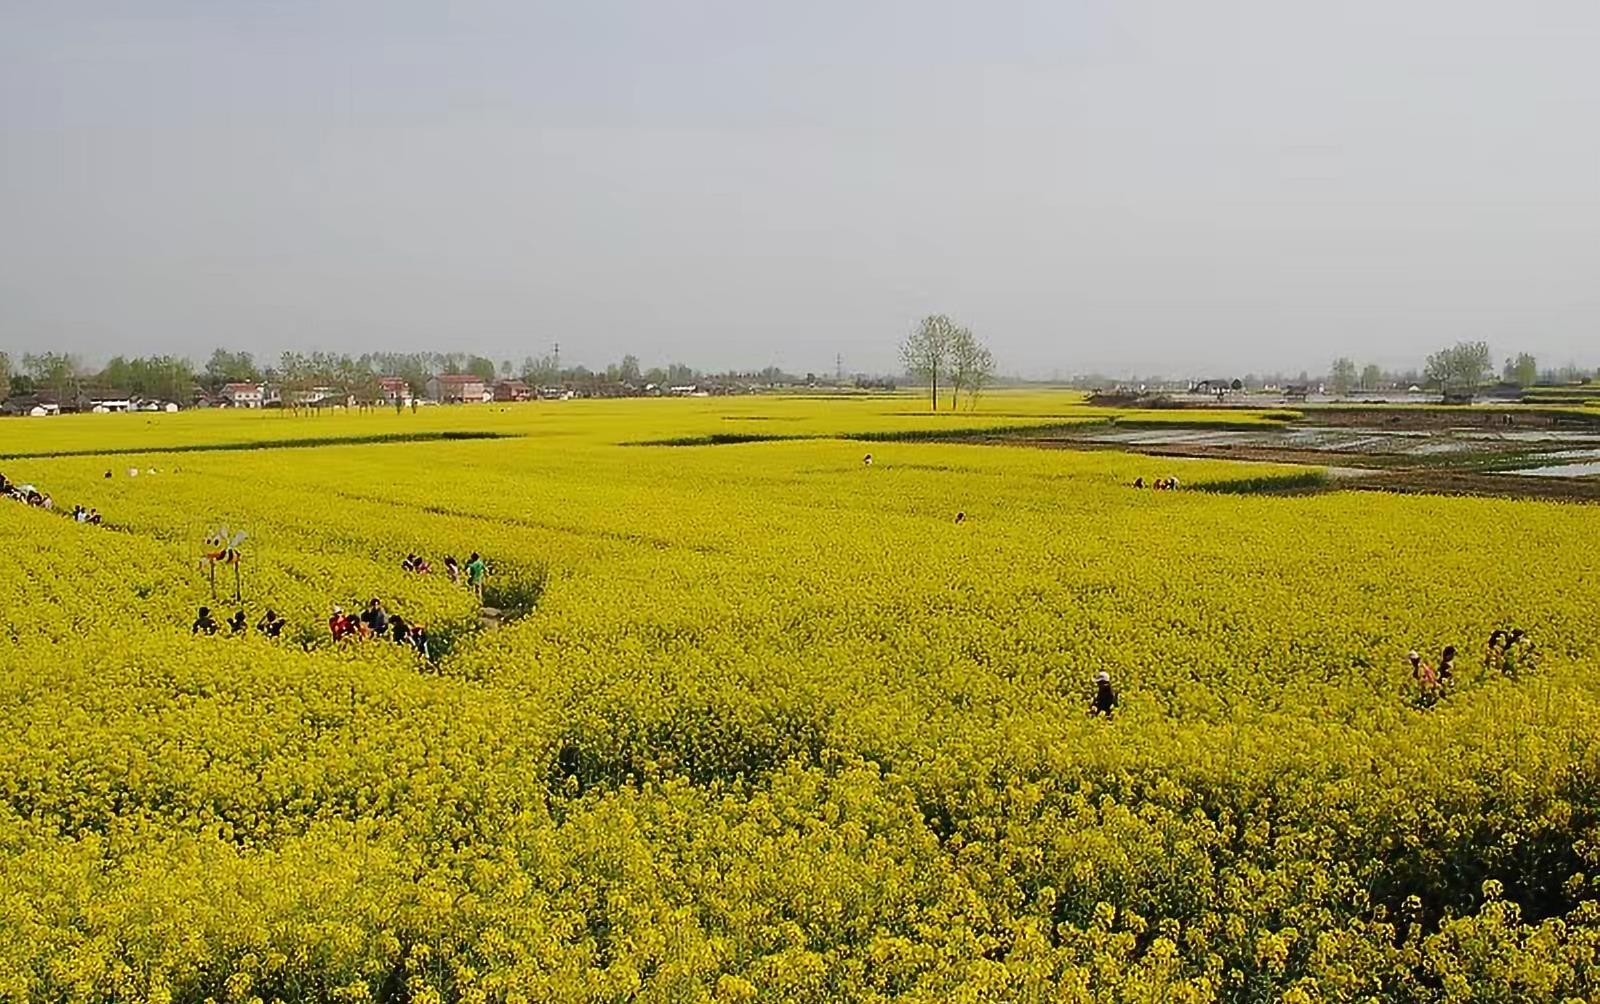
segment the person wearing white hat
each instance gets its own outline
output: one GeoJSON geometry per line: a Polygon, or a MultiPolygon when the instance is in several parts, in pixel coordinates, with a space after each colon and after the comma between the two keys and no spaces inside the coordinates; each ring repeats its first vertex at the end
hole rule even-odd
{"type": "Polygon", "coordinates": [[[334,605],[328,622],[331,635],[336,642],[350,634],[354,629],[354,623],[344,612],[341,606],[334,605]]]}
{"type": "Polygon", "coordinates": [[[1096,674],[1096,693],[1093,701],[1091,714],[1111,717],[1117,702],[1117,698],[1111,683],[1109,672],[1101,671],[1096,674]]]}

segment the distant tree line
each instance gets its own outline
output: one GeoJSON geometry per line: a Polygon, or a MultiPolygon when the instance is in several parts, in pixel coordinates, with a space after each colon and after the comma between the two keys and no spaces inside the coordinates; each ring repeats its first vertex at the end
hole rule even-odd
{"type": "MultiPolygon", "coordinates": [[[[380,378],[403,378],[414,396],[423,396],[428,379],[436,375],[471,374],[490,384],[497,379],[517,378],[535,387],[561,387],[584,393],[638,393],[648,389],[711,385],[819,385],[839,382],[837,378],[793,374],[775,366],[746,371],[736,370],[709,373],[681,363],[645,368],[637,356],[626,354],[621,361],[594,370],[580,364],[563,366],[555,354],[525,358],[520,366],[465,352],[375,352],[356,355],[327,352],[282,352],[275,363],[261,364],[251,352],[217,348],[201,368],[182,356],[114,357],[99,369],[85,366],[77,356],[61,352],[27,353],[16,359],[0,351],[0,398],[46,392],[61,400],[70,400],[86,389],[112,390],[140,398],[187,402],[196,390],[213,395],[228,383],[272,383],[291,392],[327,387],[375,400],[380,378]]],[[[893,386],[892,382],[857,375],[850,379],[856,386],[893,386]]]]}
{"type": "Polygon", "coordinates": [[[1356,391],[1373,391],[1389,386],[1416,385],[1448,395],[1471,396],[1498,377],[1502,383],[1520,388],[1583,382],[1594,377],[1591,372],[1572,367],[1541,371],[1535,356],[1525,352],[1506,358],[1497,375],[1489,345],[1483,341],[1462,341],[1429,354],[1421,372],[1412,371],[1401,374],[1388,374],[1375,364],[1367,364],[1358,371],[1355,362],[1347,357],[1339,357],[1331,365],[1327,381],[1329,390],[1340,395],[1356,391]]]}

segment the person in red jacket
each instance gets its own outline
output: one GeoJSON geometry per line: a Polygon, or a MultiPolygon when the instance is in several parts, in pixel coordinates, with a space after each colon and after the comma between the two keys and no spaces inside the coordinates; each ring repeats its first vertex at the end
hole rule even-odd
{"type": "Polygon", "coordinates": [[[342,607],[335,605],[328,623],[331,635],[335,641],[341,640],[352,632],[354,624],[353,620],[343,611],[342,607]]]}

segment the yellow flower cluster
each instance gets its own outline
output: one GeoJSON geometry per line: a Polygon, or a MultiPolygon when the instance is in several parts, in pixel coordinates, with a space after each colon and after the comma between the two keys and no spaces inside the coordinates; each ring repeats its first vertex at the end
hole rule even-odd
{"type": "Polygon", "coordinates": [[[1600,965],[1600,543],[1592,507],[1340,492],[1289,496],[1207,492],[1208,486],[1287,473],[1223,463],[836,436],[1095,420],[1067,396],[997,394],[978,412],[926,417],[915,399],[571,402],[308,418],[247,415],[106,416],[0,428],[0,470],[105,513],[104,527],[0,502],[0,999],[20,1001],[1427,1001],[1595,999],[1600,965]],[[220,524],[248,529],[240,571],[249,622],[270,605],[289,620],[281,638],[191,634],[198,605],[231,614],[195,566],[205,535],[220,524]],[[333,644],[325,620],[372,597],[437,636],[432,662],[390,643],[333,644]],[[1489,631],[1515,625],[1540,644],[1538,671],[1512,679],[1481,665],[1489,631]],[[1460,648],[1453,692],[1420,709],[1405,652],[1460,648]],[[441,563],[485,555],[490,623],[441,563]],[[1110,720],[1087,713],[1097,672],[1109,673],[1120,702],[1110,720]],[[629,445],[755,432],[773,439],[700,446],[629,445]],[[1171,474],[1182,491],[1136,491],[1129,484],[1171,474]],[[407,553],[428,557],[432,576],[401,571],[407,553]],[[469,430],[501,439],[424,438],[469,430]]]}

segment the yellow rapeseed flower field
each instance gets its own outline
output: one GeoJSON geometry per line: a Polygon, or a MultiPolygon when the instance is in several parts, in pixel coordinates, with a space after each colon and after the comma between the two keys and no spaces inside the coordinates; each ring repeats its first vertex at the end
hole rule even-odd
{"type": "MultiPolygon", "coordinates": [[[[1600,515],[1589,505],[1345,492],[1287,495],[1212,490],[1293,470],[934,440],[990,429],[1105,420],[1070,394],[997,394],[973,411],[928,415],[914,396],[545,402],[299,417],[267,413],[90,416],[0,423],[0,473],[51,492],[57,513],[0,500],[0,1001],[1561,1001],[1600,997],[1600,515]],[[330,637],[333,604],[355,613],[369,598],[431,633],[430,658],[390,641],[330,637]],[[213,594],[198,564],[208,532],[242,527],[239,605],[226,567],[213,594]],[[1422,702],[1405,653],[1436,659],[1444,644],[1460,648],[1452,687],[1437,703],[1422,702]],[[255,623],[269,606],[287,620],[280,636],[192,633],[198,606],[255,623]],[[1482,657],[1490,629],[1526,629],[1540,653],[1509,675],[1482,657]],[[484,602],[445,575],[444,557],[485,556],[484,602]],[[1112,719],[1089,714],[1096,673],[1108,672],[1120,699],[1112,719]],[[1182,491],[1137,491],[1129,483],[1172,474],[1182,491]],[[99,509],[103,526],[62,517],[75,503],[99,509]],[[432,575],[403,571],[408,553],[428,558],[432,575]]],[[[1122,421],[1196,420],[1158,412],[1122,421]]]]}

